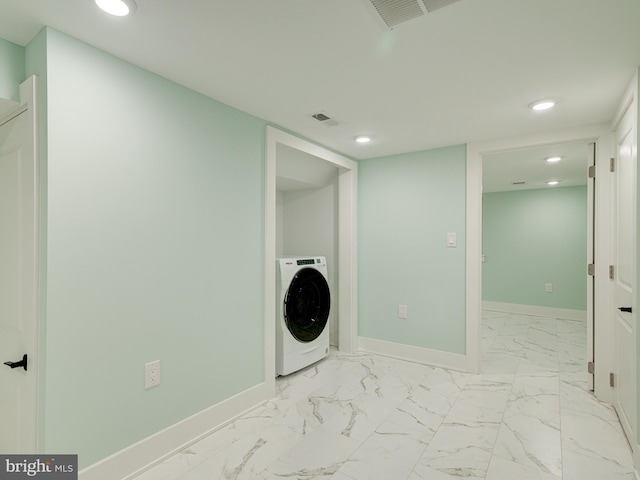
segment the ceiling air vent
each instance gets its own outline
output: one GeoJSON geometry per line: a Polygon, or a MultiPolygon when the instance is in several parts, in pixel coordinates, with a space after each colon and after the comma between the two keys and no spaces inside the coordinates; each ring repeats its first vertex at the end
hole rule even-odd
{"type": "Polygon", "coordinates": [[[510,183],[512,184],[511,185],[517,186],[521,185],[525,185],[526,183],[526,181],[515,181],[510,183]]]}
{"type": "Polygon", "coordinates": [[[447,6],[461,0],[362,0],[377,18],[383,22],[384,26],[391,29],[400,24],[425,15],[426,14],[447,6]]]}
{"type": "Polygon", "coordinates": [[[369,0],[387,27],[392,28],[399,24],[424,15],[421,7],[417,0],[369,0]]]}
{"type": "Polygon", "coordinates": [[[320,122],[324,125],[330,127],[334,127],[339,125],[342,123],[326,114],[326,112],[317,112],[310,115],[310,117],[320,122]]]}
{"type": "Polygon", "coordinates": [[[448,6],[460,0],[422,0],[422,2],[428,13],[430,13],[436,10],[448,6]]]}

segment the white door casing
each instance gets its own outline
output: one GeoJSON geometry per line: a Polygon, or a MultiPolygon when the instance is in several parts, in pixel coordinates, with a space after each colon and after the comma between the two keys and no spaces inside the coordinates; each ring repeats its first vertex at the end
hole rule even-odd
{"type": "MultiPolygon", "coordinates": [[[[467,333],[467,362],[470,373],[480,371],[480,348],[482,281],[481,267],[482,245],[482,156],[508,151],[565,143],[585,143],[596,142],[596,157],[601,158],[610,156],[610,126],[604,123],[588,126],[476,143],[468,143],[467,148],[467,333]]],[[[612,402],[612,397],[608,388],[608,374],[612,364],[610,322],[596,322],[593,333],[594,357],[599,359],[596,363],[596,378],[603,380],[594,386],[595,394],[600,400],[612,402]]],[[[600,181],[594,194],[597,202],[595,206],[595,256],[597,260],[596,272],[602,272],[607,269],[602,267],[609,260],[608,248],[609,214],[609,201],[608,182],[600,181]],[[606,232],[605,238],[599,232],[606,232]]],[[[596,275],[595,279],[596,287],[594,293],[594,319],[605,318],[601,315],[603,306],[609,303],[609,293],[600,284],[605,281],[603,275],[596,275]]],[[[596,175],[601,176],[606,162],[598,162],[596,175]]]]}
{"type": "Polygon", "coordinates": [[[265,257],[264,273],[265,295],[264,301],[265,315],[265,379],[268,397],[275,395],[275,366],[276,276],[276,181],[277,145],[281,144],[317,157],[338,167],[338,326],[339,330],[338,341],[340,351],[351,353],[357,351],[357,302],[356,235],[357,163],[322,147],[272,127],[268,126],[266,130],[265,169],[265,257]]]}
{"type": "MultiPolygon", "coordinates": [[[[596,240],[595,231],[595,217],[596,205],[595,201],[596,161],[596,143],[589,143],[587,155],[589,172],[593,172],[593,176],[590,174],[587,182],[587,263],[593,265],[595,270],[595,244],[596,240]]],[[[594,339],[595,321],[594,313],[595,307],[595,280],[593,275],[587,274],[587,350],[586,354],[587,362],[592,365],[594,364],[594,357],[595,343],[594,339]]],[[[594,391],[594,376],[595,372],[593,368],[588,372],[587,379],[587,386],[589,390],[594,391]]]]}
{"type": "Polygon", "coordinates": [[[615,376],[614,386],[615,406],[620,420],[631,445],[635,445],[636,421],[636,355],[637,314],[635,310],[636,276],[636,254],[637,148],[637,120],[636,115],[637,89],[631,88],[631,95],[627,97],[623,111],[615,130],[615,165],[613,175],[614,221],[613,236],[614,258],[613,299],[611,316],[614,320],[615,360],[614,372],[615,376]]]}
{"type": "Polygon", "coordinates": [[[36,146],[35,81],[33,77],[21,85],[22,104],[0,120],[0,356],[0,362],[19,362],[27,355],[26,369],[22,367],[11,368],[6,365],[0,365],[0,453],[33,453],[37,452],[38,312],[38,284],[39,278],[38,253],[39,249],[38,208],[39,204],[38,181],[39,172],[36,146]]]}

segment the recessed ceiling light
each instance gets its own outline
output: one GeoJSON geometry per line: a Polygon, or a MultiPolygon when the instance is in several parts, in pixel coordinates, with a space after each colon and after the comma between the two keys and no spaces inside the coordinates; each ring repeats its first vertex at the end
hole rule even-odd
{"type": "Polygon", "coordinates": [[[106,12],[112,15],[117,16],[125,16],[135,12],[136,10],[136,5],[134,0],[95,0],[96,5],[101,9],[106,12]]]}
{"type": "Polygon", "coordinates": [[[545,159],[547,162],[552,163],[558,162],[563,158],[560,156],[550,156],[545,159]]]}
{"type": "Polygon", "coordinates": [[[548,185],[552,186],[557,185],[560,183],[558,180],[551,180],[553,181],[548,181],[547,184],[548,185]]]}
{"type": "Polygon", "coordinates": [[[368,143],[371,139],[370,137],[366,136],[362,135],[364,136],[360,136],[356,137],[356,142],[361,143],[368,143]]]}
{"type": "Polygon", "coordinates": [[[548,99],[546,100],[542,100],[531,103],[529,106],[532,110],[537,111],[542,111],[550,109],[554,107],[556,102],[553,100],[548,99]]]}

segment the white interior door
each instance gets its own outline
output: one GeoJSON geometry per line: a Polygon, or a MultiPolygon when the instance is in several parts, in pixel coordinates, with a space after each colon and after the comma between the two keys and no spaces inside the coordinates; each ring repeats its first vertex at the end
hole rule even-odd
{"type": "Polygon", "coordinates": [[[636,346],[637,312],[632,309],[634,303],[633,299],[636,286],[635,272],[636,260],[636,172],[637,156],[635,139],[636,135],[635,118],[633,114],[634,108],[630,107],[624,115],[616,131],[616,152],[614,178],[615,215],[614,226],[615,269],[613,298],[614,308],[616,351],[615,402],[619,417],[631,444],[635,445],[636,415],[636,346]]]}
{"type": "Polygon", "coordinates": [[[36,309],[37,276],[36,272],[37,238],[36,168],[34,150],[32,113],[23,107],[0,119],[0,453],[36,453],[36,378],[35,371],[37,322],[36,309]],[[26,369],[22,364],[23,356],[27,355],[26,369]]]}

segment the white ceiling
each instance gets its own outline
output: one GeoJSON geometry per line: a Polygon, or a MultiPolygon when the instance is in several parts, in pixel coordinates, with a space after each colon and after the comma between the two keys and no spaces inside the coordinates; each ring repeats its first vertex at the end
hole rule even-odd
{"type": "Polygon", "coordinates": [[[0,37],[25,46],[45,24],[209,96],[299,134],[346,155],[360,159],[463,143],[607,122],[640,61],[640,1],[634,0],[464,0],[400,25],[393,30],[384,29],[363,0],[137,0],[137,12],[129,18],[113,18],[99,11],[92,0],[0,0],[0,37]],[[533,100],[549,97],[559,100],[555,111],[535,115],[526,106],[533,100]],[[328,128],[308,116],[321,110],[344,124],[328,128]],[[374,139],[367,145],[354,144],[354,136],[367,133],[374,139]]]}
{"type": "Polygon", "coordinates": [[[534,189],[567,187],[571,186],[586,185],[588,176],[588,143],[567,143],[496,153],[483,156],[482,168],[483,172],[483,193],[534,189]],[[545,159],[552,156],[562,156],[561,162],[549,163],[545,159]],[[556,180],[560,182],[557,186],[547,186],[549,180],[556,180]],[[523,181],[524,185],[513,185],[513,183],[523,181]]]}
{"type": "Polygon", "coordinates": [[[277,144],[276,181],[276,187],[278,191],[293,191],[322,188],[332,183],[338,177],[338,167],[320,158],[285,145],[281,144],[277,144]]]}

